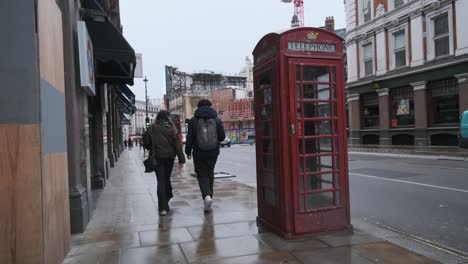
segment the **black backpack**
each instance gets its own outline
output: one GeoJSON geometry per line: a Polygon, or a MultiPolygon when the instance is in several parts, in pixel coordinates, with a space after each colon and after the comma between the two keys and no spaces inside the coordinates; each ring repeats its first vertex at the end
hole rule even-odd
{"type": "Polygon", "coordinates": [[[216,120],[212,118],[210,119],[199,118],[197,121],[196,142],[199,149],[203,151],[209,151],[217,149],[219,144],[217,132],[217,124],[216,120]]]}

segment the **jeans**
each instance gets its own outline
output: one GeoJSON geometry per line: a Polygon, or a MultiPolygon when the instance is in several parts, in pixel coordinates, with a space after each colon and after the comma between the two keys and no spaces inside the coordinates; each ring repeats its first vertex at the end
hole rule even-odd
{"type": "Polygon", "coordinates": [[[214,171],[217,160],[217,156],[208,158],[201,158],[194,155],[194,160],[195,170],[197,174],[197,178],[202,196],[202,200],[208,195],[213,198],[214,171]]]}
{"type": "Polygon", "coordinates": [[[173,197],[171,181],[170,180],[174,164],[174,158],[167,159],[157,159],[156,175],[157,179],[157,185],[158,207],[159,211],[165,210],[168,211],[169,209],[169,200],[173,197]]]}

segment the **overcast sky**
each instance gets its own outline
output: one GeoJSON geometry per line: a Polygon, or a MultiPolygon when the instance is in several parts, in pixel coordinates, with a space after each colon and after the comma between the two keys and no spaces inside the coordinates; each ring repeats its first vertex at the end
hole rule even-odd
{"type": "MultiPolygon", "coordinates": [[[[279,0],[167,0],[120,0],[121,19],[125,36],[136,52],[143,54],[143,70],[148,79],[148,93],[150,98],[161,98],[165,93],[164,65],[176,66],[182,71],[189,72],[209,70],[226,74],[238,74],[244,65],[246,56],[252,57],[251,53],[258,40],[267,33],[281,31],[290,27],[290,23],[293,12],[293,3],[283,3],[279,0]]],[[[326,16],[334,16],[336,28],[345,28],[345,21],[344,0],[305,0],[305,25],[319,27],[324,25],[326,16]]],[[[144,100],[144,82],[140,79],[135,79],[135,84],[132,88],[138,100],[144,100]]]]}

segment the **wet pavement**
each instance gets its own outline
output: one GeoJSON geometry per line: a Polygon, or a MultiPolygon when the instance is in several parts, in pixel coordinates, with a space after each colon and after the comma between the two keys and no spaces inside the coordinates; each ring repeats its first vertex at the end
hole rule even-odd
{"type": "Polygon", "coordinates": [[[215,180],[215,193],[213,199],[213,209],[211,213],[203,213],[203,204],[196,179],[189,174],[194,171],[191,162],[181,171],[175,166],[172,181],[175,196],[170,203],[171,210],[168,216],[159,216],[157,208],[156,181],[154,174],[144,174],[142,151],[135,149],[131,151],[124,151],[112,172],[106,188],[101,193],[92,218],[85,233],[72,236],[72,247],[64,263],[69,264],[82,263],[117,264],[176,263],[334,263],[340,264],[353,263],[440,263],[387,241],[377,234],[377,229],[370,233],[355,227],[354,235],[333,235],[307,239],[288,241],[256,225],[257,201],[255,188],[239,182],[235,178],[219,179],[215,180]]]}

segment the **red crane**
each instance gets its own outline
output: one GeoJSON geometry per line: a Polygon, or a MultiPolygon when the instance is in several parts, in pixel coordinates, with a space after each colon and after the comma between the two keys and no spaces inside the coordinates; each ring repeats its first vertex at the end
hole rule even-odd
{"type": "MultiPolygon", "coordinates": [[[[304,1],[302,0],[294,0],[294,15],[292,21],[293,26],[297,26],[302,27],[304,26],[304,1]]],[[[282,2],[286,3],[290,3],[293,1],[291,0],[281,0],[282,2]]]]}

